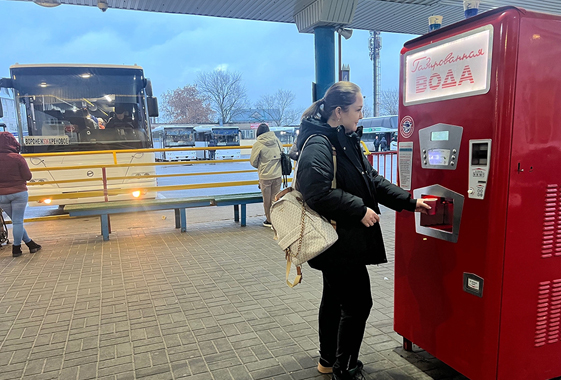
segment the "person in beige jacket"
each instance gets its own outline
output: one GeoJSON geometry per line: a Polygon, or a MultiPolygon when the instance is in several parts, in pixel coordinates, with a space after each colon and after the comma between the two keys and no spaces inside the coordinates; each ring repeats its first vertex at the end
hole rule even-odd
{"type": "Polygon", "coordinates": [[[280,158],[282,150],[282,145],[275,135],[266,124],[260,124],[257,130],[257,140],[253,146],[250,158],[250,163],[253,167],[258,168],[259,184],[263,197],[263,203],[266,219],[262,224],[266,227],[271,227],[270,218],[270,209],[274,196],[280,191],[282,172],[280,158]]]}

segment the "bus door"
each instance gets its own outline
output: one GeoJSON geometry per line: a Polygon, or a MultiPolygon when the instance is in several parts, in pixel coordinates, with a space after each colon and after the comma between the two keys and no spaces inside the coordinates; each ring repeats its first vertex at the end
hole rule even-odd
{"type": "MultiPolygon", "coordinates": [[[[209,142],[211,139],[212,131],[208,130],[195,131],[195,147],[203,147],[205,148],[209,146],[209,142]]],[[[209,152],[206,150],[196,150],[196,160],[206,160],[209,156],[209,152]]]]}

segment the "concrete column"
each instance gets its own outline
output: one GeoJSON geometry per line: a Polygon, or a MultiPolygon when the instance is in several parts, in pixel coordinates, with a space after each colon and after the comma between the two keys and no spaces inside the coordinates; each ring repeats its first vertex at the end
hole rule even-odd
{"type": "Polygon", "coordinates": [[[322,98],[329,87],[335,83],[335,46],[334,27],[328,26],[323,26],[314,28],[315,52],[316,91],[316,99],[322,98]]]}

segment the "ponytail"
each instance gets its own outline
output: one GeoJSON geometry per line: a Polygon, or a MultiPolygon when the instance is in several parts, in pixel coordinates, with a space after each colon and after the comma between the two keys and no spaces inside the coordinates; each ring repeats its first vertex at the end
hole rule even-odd
{"type": "Polygon", "coordinates": [[[322,98],[313,103],[312,105],[305,110],[302,116],[302,119],[313,117],[325,121],[328,119],[324,117],[324,111],[322,107],[325,103],[325,102],[324,98],[322,98]]]}
{"type": "Polygon", "coordinates": [[[344,111],[348,110],[349,106],[355,103],[357,95],[360,93],[360,87],[353,83],[346,81],[341,81],[332,85],[326,92],[323,98],[318,100],[305,110],[302,116],[302,119],[311,117],[319,119],[323,122],[327,122],[333,112],[337,107],[341,107],[344,111]]]}

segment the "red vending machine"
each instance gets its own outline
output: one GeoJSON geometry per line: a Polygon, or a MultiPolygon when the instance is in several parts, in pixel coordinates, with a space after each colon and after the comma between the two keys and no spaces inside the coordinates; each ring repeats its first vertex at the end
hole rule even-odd
{"type": "Polygon", "coordinates": [[[411,191],[415,198],[425,197],[434,207],[429,214],[398,213],[396,224],[395,281],[395,331],[403,336],[405,348],[414,343],[471,379],[550,379],[561,375],[560,317],[561,313],[561,17],[505,6],[411,40],[403,47],[401,59],[400,118],[398,151],[400,187],[411,191]]]}

